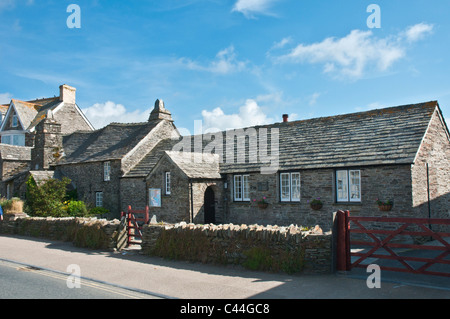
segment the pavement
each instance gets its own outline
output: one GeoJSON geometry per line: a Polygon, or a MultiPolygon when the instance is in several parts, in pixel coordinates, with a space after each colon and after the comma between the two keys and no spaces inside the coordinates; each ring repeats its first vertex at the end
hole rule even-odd
{"type": "Polygon", "coordinates": [[[369,274],[361,273],[354,273],[319,275],[289,275],[250,271],[236,266],[219,266],[168,260],[140,255],[137,251],[132,250],[119,252],[96,251],[74,247],[71,243],[16,236],[0,236],[0,262],[13,262],[55,272],[69,274],[68,266],[74,264],[80,267],[82,280],[87,279],[149,294],[157,297],[173,299],[318,299],[450,299],[450,285],[440,277],[428,276],[415,282],[401,276],[397,277],[381,274],[381,288],[369,288],[366,281],[369,274]]]}

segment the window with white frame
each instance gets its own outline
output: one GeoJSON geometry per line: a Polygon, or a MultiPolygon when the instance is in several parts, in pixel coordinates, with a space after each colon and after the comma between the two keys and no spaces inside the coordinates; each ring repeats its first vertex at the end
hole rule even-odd
{"type": "Polygon", "coordinates": [[[96,192],[96,197],[95,204],[96,202],[96,207],[103,207],[103,192],[96,192]]]}
{"type": "Polygon", "coordinates": [[[300,172],[290,172],[288,173],[280,173],[280,200],[283,202],[300,202],[300,172]]]}
{"type": "Polygon", "coordinates": [[[10,145],[21,146],[25,146],[25,136],[22,134],[3,134],[1,138],[1,143],[10,145]]]}
{"type": "Polygon", "coordinates": [[[110,181],[111,169],[111,163],[109,162],[104,162],[104,181],[110,181]]]}
{"type": "Polygon", "coordinates": [[[250,197],[249,190],[250,189],[249,184],[249,175],[234,175],[234,201],[250,201],[250,197]]]}
{"type": "Polygon", "coordinates": [[[166,195],[170,195],[171,193],[171,173],[169,172],[165,172],[165,193],[166,195]]]}
{"type": "Polygon", "coordinates": [[[361,174],[360,170],[336,170],[336,196],[337,202],[361,202],[361,174]]]}
{"type": "Polygon", "coordinates": [[[12,117],[12,127],[18,127],[18,118],[17,114],[13,114],[12,117]]]}

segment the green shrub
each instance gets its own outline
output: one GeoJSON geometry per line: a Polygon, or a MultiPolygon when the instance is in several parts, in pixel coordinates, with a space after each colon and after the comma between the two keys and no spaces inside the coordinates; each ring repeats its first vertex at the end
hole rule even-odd
{"type": "Polygon", "coordinates": [[[110,213],[111,212],[107,209],[103,207],[95,207],[91,209],[90,208],[89,215],[96,215],[94,216],[100,215],[102,217],[107,217],[110,213]]]}
{"type": "Polygon", "coordinates": [[[268,271],[272,270],[272,266],[273,262],[271,252],[268,248],[262,247],[254,247],[244,252],[244,255],[248,258],[244,261],[243,266],[251,270],[255,270],[268,271]]]}
{"type": "Polygon", "coordinates": [[[5,213],[6,209],[7,210],[11,209],[12,205],[12,201],[10,198],[9,200],[5,198],[1,198],[0,201],[0,205],[5,213]]]}
{"type": "Polygon", "coordinates": [[[66,210],[68,215],[72,217],[84,217],[88,215],[88,212],[85,203],[82,201],[69,201],[65,203],[67,203],[66,210]]]}
{"type": "Polygon", "coordinates": [[[30,216],[47,217],[45,216],[60,217],[67,216],[67,212],[64,208],[64,201],[66,197],[66,187],[72,182],[67,178],[63,178],[62,180],[50,179],[38,185],[36,183],[31,175],[27,182],[26,205],[26,211],[30,216]]]}
{"type": "Polygon", "coordinates": [[[99,223],[94,223],[92,224],[86,224],[79,227],[74,235],[74,240],[73,242],[75,246],[80,247],[84,247],[92,249],[103,249],[108,247],[108,243],[109,239],[99,223]]]}

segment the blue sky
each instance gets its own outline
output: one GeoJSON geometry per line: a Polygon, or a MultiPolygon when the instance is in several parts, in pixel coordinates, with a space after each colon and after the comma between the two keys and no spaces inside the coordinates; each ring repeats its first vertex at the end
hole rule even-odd
{"type": "Polygon", "coordinates": [[[163,99],[167,108],[171,111],[177,127],[193,133],[195,120],[202,120],[203,128],[224,128],[240,127],[281,121],[282,114],[286,113],[294,120],[348,113],[384,107],[438,100],[448,123],[450,119],[450,3],[446,1],[377,1],[349,0],[345,1],[253,0],[180,0],[148,1],[98,0],[94,1],[0,0],[0,103],[7,103],[12,98],[27,100],[59,94],[58,86],[65,83],[77,87],[77,102],[97,129],[111,122],[133,122],[146,121],[156,99],[163,99]],[[66,12],[69,4],[77,4],[81,10],[81,28],[69,28],[66,21],[72,12],[66,12]],[[366,12],[371,3],[380,7],[381,28],[369,28],[367,21],[372,12],[366,12]]]}

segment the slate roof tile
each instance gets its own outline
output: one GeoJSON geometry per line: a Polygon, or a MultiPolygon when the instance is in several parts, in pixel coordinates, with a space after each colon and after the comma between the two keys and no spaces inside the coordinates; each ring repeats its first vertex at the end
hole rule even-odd
{"type": "Polygon", "coordinates": [[[78,163],[121,159],[130,151],[158,124],[154,122],[146,122],[144,123],[136,123],[130,124],[112,123],[101,129],[90,132],[81,132],[79,131],[63,137],[63,143],[64,155],[58,164],[63,164],[78,163]]]}

